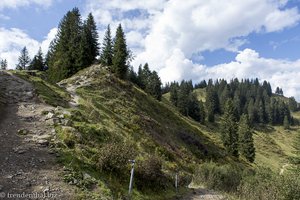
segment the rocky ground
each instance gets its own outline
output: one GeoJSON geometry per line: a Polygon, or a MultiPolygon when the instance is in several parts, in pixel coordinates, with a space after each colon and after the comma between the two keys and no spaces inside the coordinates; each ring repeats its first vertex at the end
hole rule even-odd
{"type": "MultiPolygon", "coordinates": [[[[21,199],[16,196],[13,197],[14,194],[35,195],[40,197],[34,199],[74,199],[74,192],[73,188],[62,181],[63,168],[57,164],[56,159],[59,155],[54,150],[50,148],[49,142],[55,139],[56,133],[53,127],[55,118],[52,118],[52,114],[57,108],[52,107],[39,102],[35,95],[34,88],[27,82],[6,72],[0,72],[0,85],[2,99],[6,101],[0,113],[0,199],[21,199]]],[[[29,197],[23,199],[32,199],[29,197]]]]}

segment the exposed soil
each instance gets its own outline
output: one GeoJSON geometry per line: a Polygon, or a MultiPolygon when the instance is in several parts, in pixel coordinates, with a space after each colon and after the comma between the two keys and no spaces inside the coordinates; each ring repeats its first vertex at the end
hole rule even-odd
{"type": "Polygon", "coordinates": [[[74,199],[74,189],[62,180],[63,168],[57,162],[57,156],[59,156],[54,150],[49,147],[49,141],[53,140],[56,136],[55,130],[53,127],[53,121],[46,119],[46,115],[42,114],[48,111],[54,110],[55,108],[39,102],[35,94],[34,89],[31,84],[7,72],[0,71],[0,83],[1,95],[5,101],[5,104],[0,112],[0,199],[68,199],[74,199]],[[37,198],[24,197],[18,198],[17,196],[12,197],[13,194],[26,195],[30,195],[34,197],[40,196],[37,198]],[[10,193],[11,198],[7,197],[10,193]]]}

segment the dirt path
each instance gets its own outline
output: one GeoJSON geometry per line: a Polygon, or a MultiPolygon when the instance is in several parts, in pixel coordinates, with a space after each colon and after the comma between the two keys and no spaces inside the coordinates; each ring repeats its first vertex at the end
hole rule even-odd
{"type": "Polygon", "coordinates": [[[217,193],[217,192],[210,190],[202,188],[197,188],[193,189],[192,187],[192,192],[188,196],[183,198],[182,200],[226,200],[227,198],[222,195],[217,193]]]}
{"type": "Polygon", "coordinates": [[[45,120],[46,116],[41,113],[55,109],[53,107],[40,103],[36,99],[32,85],[25,81],[6,72],[0,72],[0,88],[2,95],[6,102],[4,107],[0,112],[0,199],[73,199],[74,190],[70,186],[63,182],[62,177],[63,168],[56,163],[56,155],[54,151],[49,148],[49,141],[54,138],[56,133],[50,120],[45,120]],[[18,197],[12,197],[13,194],[23,195],[18,197]],[[30,195],[26,197],[24,195],[30,195]]]}

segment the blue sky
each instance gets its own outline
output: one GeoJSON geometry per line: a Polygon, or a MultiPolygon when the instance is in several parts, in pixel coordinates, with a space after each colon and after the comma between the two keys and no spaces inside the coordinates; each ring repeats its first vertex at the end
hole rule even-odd
{"type": "Polygon", "coordinates": [[[181,1],[177,0],[151,0],[147,1],[131,0],[47,0],[43,1],[35,0],[13,0],[0,2],[0,57],[8,60],[10,68],[14,68],[20,49],[24,46],[28,47],[31,57],[35,54],[40,45],[45,53],[49,42],[54,38],[59,21],[67,11],[75,7],[80,9],[83,18],[91,11],[94,15],[98,28],[101,43],[105,27],[110,23],[113,30],[121,22],[127,34],[127,41],[135,56],[132,65],[137,66],[141,63],[149,62],[151,68],[158,71],[164,82],[183,79],[192,79],[196,82],[207,78],[251,78],[256,77],[270,81],[273,87],[281,86],[288,96],[294,96],[300,101],[300,88],[297,78],[289,78],[300,76],[300,4],[299,0],[246,0],[242,1],[236,0],[219,1],[215,0],[202,1],[196,0],[181,1]]]}

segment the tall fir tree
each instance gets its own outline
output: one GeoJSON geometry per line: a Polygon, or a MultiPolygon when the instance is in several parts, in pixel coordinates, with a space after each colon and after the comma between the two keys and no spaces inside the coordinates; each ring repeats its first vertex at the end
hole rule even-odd
{"type": "MultiPolygon", "coordinates": [[[[219,101],[217,92],[213,88],[207,87],[206,104],[207,113],[207,117],[209,122],[214,122],[215,118],[214,115],[218,112],[219,108],[219,101]]],[[[210,81],[209,82],[210,84],[210,81]]]]}
{"type": "Polygon", "coordinates": [[[291,129],[290,128],[290,123],[287,115],[284,116],[283,125],[285,130],[291,129]]]}
{"type": "Polygon", "coordinates": [[[55,82],[70,76],[77,72],[79,70],[83,68],[84,63],[82,53],[82,24],[81,15],[78,8],[75,7],[64,16],[60,23],[58,28],[58,32],[50,47],[48,54],[47,63],[48,61],[49,69],[50,79],[55,82]]]}
{"type": "Polygon", "coordinates": [[[24,70],[28,69],[30,62],[31,61],[29,55],[28,51],[26,47],[26,45],[21,51],[20,55],[18,59],[18,63],[16,67],[17,70],[24,70]]]}
{"type": "Polygon", "coordinates": [[[170,101],[171,101],[173,105],[177,107],[178,105],[178,96],[179,86],[178,82],[172,82],[170,86],[170,101]]]}
{"type": "Polygon", "coordinates": [[[126,76],[128,69],[128,64],[130,53],[127,47],[125,36],[125,35],[122,27],[120,23],[116,31],[116,35],[114,41],[113,52],[113,57],[112,61],[113,65],[113,71],[119,78],[124,79],[126,76]]]}
{"type": "Polygon", "coordinates": [[[81,56],[83,56],[83,67],[85,67],[89,66],[94,63],[95,63],[96,59],[96,58],[99,54],[99,49],[98,36],[96,24],[93,17],[92,13],[89,13],[89,14],[83,25],[83,28],[81,46],[82,53],[81,51],[81,56]]]}
{"type": "Polygon", "coordinates": [[[250,163],[254,162],[255,158],[255,149],[253,139],[253,132],[251,128],[249,120],[247,115],[243,114],[240,119],[238,128],[239,144],[239,150],[242,156],[246,158],[250,163]]]}
{"type": "Polygon", "coordinates": [[[156,71],[153,71],[148,79],[148,81],[145,90],[147,93],[151,95],[155,98],[160,101],[162,96],[162,92],[161,87],[162,84],[160,79],[156,71]]]}
{"type": "Polygon", "coordinates": [[[0,64],[1,70],[6,70],[8,68],[8,64],[6,59],[2,59],[0,64]]]}
{"type": "Polygon", "coordinates": [[[41,48],[40,47],[38,52],[34,57],[29,66],[29,69],[32,70],[36,70],[43,71],[44,69],[44,64],[45,66],[43,55],[41,48]]]}
{"type": "Polygon", "coordinates": [[[100,57],[100,62],[104,65],[108,66],[112,66],[113,52],[113,41],[111,36],[111,32],[110,25],[108,25],[107,28],[102,45],[100,57]]]}
{"type": "Polygon", "coordinates": [[[234,109],[233,101],[230,99],[228,100],[227,100],[224,111],[224,115],[222,116],[221,123],[221,136],[223,143],[224,146],[229,154],[233,156],[238,157],[239,156],[238,149],[238,141],[237,124],[235,116],[234,109]]]}

